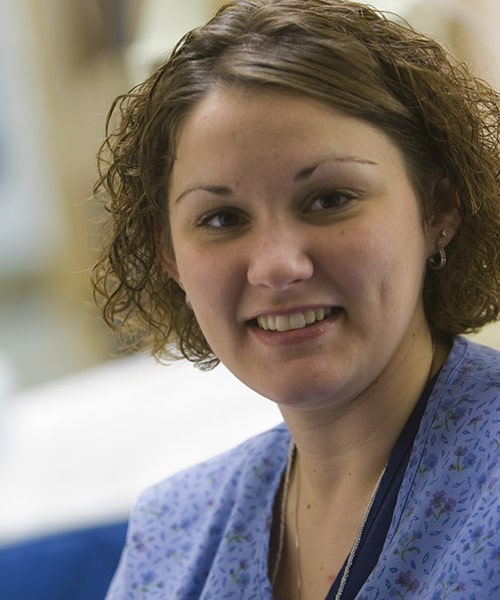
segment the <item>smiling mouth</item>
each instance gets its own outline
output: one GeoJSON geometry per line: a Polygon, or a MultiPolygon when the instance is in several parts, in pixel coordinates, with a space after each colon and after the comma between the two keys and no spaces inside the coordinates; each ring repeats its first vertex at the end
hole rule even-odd
{"type": "Polygon", "coordinates": [[[270,331],[285,332],[305,328],[323,320],[330,316],[335,311],[331,308],[327,307],[321,307],[284,315],[262,315],[257,317],[256,322],[259,328],[265,331],[270,331]]]}

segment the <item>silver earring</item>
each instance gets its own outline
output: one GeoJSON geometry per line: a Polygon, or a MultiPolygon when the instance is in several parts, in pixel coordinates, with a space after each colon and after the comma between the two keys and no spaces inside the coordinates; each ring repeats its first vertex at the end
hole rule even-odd
{"type": "Polygon", "coordinates": [[[443,245],[442,239],[446,238],[448,233],[444,228],[440,233],[440,239],[437,240],[436,243],[438,249],[439,250],[428,259],[428,264],[431,269],[435,271],[441,270],[445,267],[447,260],[445,249],[443,245]]]}
{"type": "Polygon", "coordinates": [[[190,301],[186,293],[185,298],[185,303],[187,308],[191,310],[192,310],[192,306],[190,301]]]}

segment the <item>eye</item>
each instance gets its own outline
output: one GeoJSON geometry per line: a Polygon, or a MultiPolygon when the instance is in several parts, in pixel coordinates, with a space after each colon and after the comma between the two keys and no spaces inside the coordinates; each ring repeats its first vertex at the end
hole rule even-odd
{"type": "Polygon", "coordinates": [[[321,192],[313,195],[307,207],[309,211],[314,212],[325,210],[337,209],[342,208],[351,202],[355,198],[355,194],[351,192],[343,190],[335,190],[337,191],[321,192]]]}
{"type": "Polygon", "coordinates": [[[229,208],[222,208],[210,212],[199,219],[196,224],[199,227],[211,229],[223,229],[232,228],[246,224],[246,221],[243,215],[237,210],[229,208]]]}

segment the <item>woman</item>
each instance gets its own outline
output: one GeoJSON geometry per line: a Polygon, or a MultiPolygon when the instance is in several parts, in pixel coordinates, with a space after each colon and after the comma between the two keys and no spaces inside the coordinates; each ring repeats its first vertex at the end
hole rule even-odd
{"type": "Polygon", "coordinates": [[[184,357],[207,369],[222,361],[240,380],[279,404],[285,423],[223,455],[180,474],[144,493],[133,512],[125,551],[108,598],[302,598],[492,598],[498,593],[500,544],[497,525],[499,354],[458,336],[498,318],[500,281],[499,95],[451,59],[437,43],[363,5],[337,0],[240,0],[222,10],[209,24],[188,34],[146,82],[114,103],[121,120],[102,151],[100,186],[108,193],[113,227],[93,276],[106,321],[135,347],[149,347],[157,357],[184,357]]]}

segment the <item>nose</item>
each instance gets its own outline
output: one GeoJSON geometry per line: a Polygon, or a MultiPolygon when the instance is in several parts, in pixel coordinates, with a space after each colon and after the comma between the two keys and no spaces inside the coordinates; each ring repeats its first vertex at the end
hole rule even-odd
{"type": "Polygon", "coordinates": [[[249,283],[255,286],[264,286],[277,291],[283,291],[293,285],[307,280],[313,275],[314,266],[301,235],[289,228],[274,228],[266,230],[252,240],[247,276],[249,283]]]}

